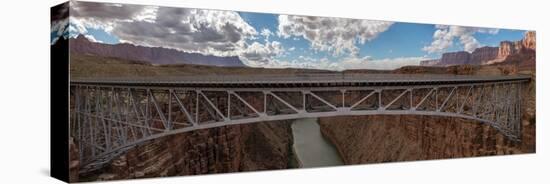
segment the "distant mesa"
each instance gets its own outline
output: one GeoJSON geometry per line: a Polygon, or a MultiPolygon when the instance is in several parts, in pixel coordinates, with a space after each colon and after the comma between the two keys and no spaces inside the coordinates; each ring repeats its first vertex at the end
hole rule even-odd
{"type": "Polygon", "coordinates": [[[516,41],[501,41],[499,47],[488,47],[488,46],[475,49],[472,53],[463,51],[443,53],[440,59],[425,60],[420,62],[420,66],[443,66],[462,65],[466,64],[475,65],[504,64],[517,64],[523,66],[534,66],[535,60],[536,38],[535,32],[531,31],[528,31],[522,40],[516,41]]]}
{"type": "Polygon", "coordinates": [[[199,54],[200,53],[191,53],[160,47],[147,47],[134,45],[126,43],[114,44],[115,45],[92,42],[82,35],[80,35],[75,38],[70,39],[69,43],[70,53],[93,55],[139,61],[147,62],[153,64],[185,64],[204,65],[230,67],[247,67],[243,63],[237,56],[223,57],[199,54]]]}

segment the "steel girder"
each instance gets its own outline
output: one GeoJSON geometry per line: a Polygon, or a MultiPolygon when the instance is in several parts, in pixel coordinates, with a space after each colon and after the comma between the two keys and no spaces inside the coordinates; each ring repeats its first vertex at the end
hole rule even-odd
{"type": "Polygon", "coordinates": [[[117,155],[140,143],[164,136],[201,129],[230,125],[279,120],[315,117],[366,115],[422,115],[455,117],[475,120],[490,125],[512,140],[519,141],[521,136],[521,100],[524,81],[505,81],[499,82],[447,85],[348,87],[287,88],[189,88],[93,85],[71,85],[71,132],[78,143],[83,172],[99,168],[117,155]]]}

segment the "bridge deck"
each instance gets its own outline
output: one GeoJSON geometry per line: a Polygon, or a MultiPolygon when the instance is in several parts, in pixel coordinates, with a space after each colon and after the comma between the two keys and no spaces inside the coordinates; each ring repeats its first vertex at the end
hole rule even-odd
{"type": "Polygon", "coordinates": [[[181,87],[302,87],[337,86],[390,86],[413,85],[440,84],[452,84],[475,83],[506,81],[530,80],[530,76],[519,75],[513,76],[481,75],[453,75],[431,74],[332,74],[292,74],[288,75],[215,75],[156,77],[130,77],[92,78],[80,78],[71,80],[71,84],[98,85],[137,86],[158,86],[181,87]]]}

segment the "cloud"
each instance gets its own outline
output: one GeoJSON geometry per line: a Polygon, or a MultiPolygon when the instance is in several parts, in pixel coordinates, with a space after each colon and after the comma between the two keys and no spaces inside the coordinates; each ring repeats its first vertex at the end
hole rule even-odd
{"type": "Polygon", "coordinates": [[[134,5],[107,3],[84,2],[80,1],[70,1],[72,7],[71,16],[88,18],[92,18],[100,20],[128,20],[137,19],[141,16],[143,16],[143,13],[149,9],[154,7],[152,6],[134,5]]]}
{"type": "Polygon", "coordinates": [[[90,35],[84,35],[85,37],[86,38],[90,41],[99,43],[103,43],[103,42],[96,39],[95,38],[94,36],[90,35]]]}
{"type": "Polygon", "coordinates": [[[272,33],[269,29],[265,28],[261,30],[260,35],[264,36],[266,42],[269,41],[269,37],[273,35],[273,31],[272,33]]]}
{"type": "Polygon", "coordinates": [[[60,4],[51,8],[50,13],[50,32],[52,36],[51,37],[51,44],[54,44],[62,36],[68,31],[67,29],[69,21],[68,19],[69,15],[69,2],[65,2],[65,3],[60,4]]]}
{"type": "Polygon", "coordinates": [[[53,33],[54,33],[58,36],[62,36],[67,30],[66,30],[69,24],[69,18],[64,18],[66,19],[61,19],[51,22],[51,28],[50,32],[53,33]]]}
{"type": "Polygon", "coordinates": [[[79,19],[73,18],[75,17],[70,17],[69,20],[68,30],[70,34],[71,37],[75,37],[79,35],[80,34],[84,34],[88,33],[88,31],[85,24],[86,24],[86,22],[79,19]]]}
{"type": "Polygon", "coordinates": [[[436,25],[436,30],[433,35],[433,40],[430,45],[422,48],[423,51],[430,53],[443,52],[454,44],[454,40],[457,38],[462,45],[465,51],[472,52],[477,48],[482,46],[473,35],[476,33],[493,34],[497,34],[499,31],[499,29],[483,28],[472,27],[456,26],[440,25],[436,25]]]}
{"type": "MultiPolygon", "coordinates": [[[[79,19],[72,17],[70,17],[65,19],[54,22],[51,26],[51,33],[55,33],[58,37],[62,36],[66,39],[70,37],[70,38],[74,38],[78,36],[79,35],[84,35],[90,37],[92,36],[88,34],[87,23],[79,19]]],[[[100,41],[93,39],[97,42],[99,42],[100,41]]]]}
{"type": "Polygon", "coordinates": [[[71,1],[71,21],[77,20],[87,28],[102,29],[109,33],[113,30],[115,26],[122,22],[134,22],[136,21],[153,22],[155,21],[158,6],[131,5],[125,4],[103,3],[71,1]]]}
{"type": "Polygon", "coordinates": [[[172,48],[189,52],[197,52],[205,54],[221,56],[235,55],[246,47],[245,39],[252,37],[257,34],[256,30],[244,21],[236,12],[228,11],[202,10],[193,9],[171,8],[160,7],[157,11],[157,15],[154,22],[145,21],[119,22],[114,28],[112,32],[123,42],[131,43],[140,45],[172,48]]]}
{"type": "Polygon", "coordinates": [[[51,40],[50,44],[52,45],[56,43],[59,39],[61,37],[55,37],[51,38],[51,40]]]}
{"type": "MultiPolygon", "coordinates": [[[[289,61],[281,60],[280,56],[284,55],[285,49],[279,41],[270,41],[270,37],[275,35],[273,30],[263,29],[259,32],[245,21],[237,12],[229,11],[208,10],[134,5],[128,5],[82,2],[76,2],[73,6],[73,15],[70,19],[67,28],[73,35],[82,34],[92,41],[100,42],[89,34],[87,30],[91,28],[104,30],[120,39],[120,42],[152,47],[164,47],[189,52],[220,56],[237,56],[246,64],[253,67],[267,67],[278,68],[293,67],[335,70],[352,69],[392,69],[405,65],[415,65],[425,57],[398,58],[379,60],[375,60],[368,57],[358,58],[359,49],[356,44],[363,44],[375,38],[391,26],[392,22],[330,18],[279,15],[279,25],[276,35],[284,38],[303,39],[310,41],[314,53],[325,51],[341,58],[335,61],[324,58],[301,57],[289,61]],[[266,39],[261,43],[256,41],[259,35],[266,39]]],[[[294,51],[296,47],[290,47],[288,51],[294,51]]]]}
{"type": "Polygon", "coordinates": [[[231,11],[206,10],[198,9],[164,7],[85,2],[72,2],[72,15],[69,22],[68,31],[74,37],[80,34],[85,35],[90,41],[101,42],[88,34],[88,28],[101,29],[119,38],[119,42],[152,47],[160,47],[176,49],[181,51],[219,56],[236,56],[250,63],[267,63],[274,57],[282,53],[283,49],[280,43],[275,41],[270,42],[269,38],[274,33],[267,29],[263,29],[260,34],[265,37],[265,43],[261,44],[257,42],[250,43],[246,40],[255,40],[259,34],[254,28],[241,18],[237,12],[231,11]]]}
{"type": "Polygon", "coordinates": [[[392,22],[367,20],[352,19],[306,16],[279,15],[278,19],[279,23],[277,35],[285,38],[294,37],[302,37],[310,42],[313,49],[317,51],[326,51],[330,52],[335,56],[343,54],[358,55],[359,49],[355,44],[362,44],[375,38],[382,32],[386,31],[393,23],[392,22]]]}
{"type": "Polygon", "coordinates": [[[262,67],[268,65],[274,64],[273,57],[280,55],[285,51],[280,42],[274,41],[272,42],[266,42],[265,44],[261,44],[257,42],[255,42],[250,45],[244,50],[240,54],[240,59],[244,61],[248,66],[258,67],[262,67]]]}
{"type": "Polygon", "coordinates": [[[252,39],[258,34],[256,30],[241,18],[238,13],[231,11],[225,11],[148,6],[84,2],[75,2],[73,10],[74,18],[71,22],[78,33],[83,34],[87,32],[85,29],[76,29],[80,27],[89,28],[102,29],[111,34],[119,38],[120,42],[153,47],[164,47],[189,52],[220,56],[236,56],[246,51],[249,46],[245,40],[252,39]]]}

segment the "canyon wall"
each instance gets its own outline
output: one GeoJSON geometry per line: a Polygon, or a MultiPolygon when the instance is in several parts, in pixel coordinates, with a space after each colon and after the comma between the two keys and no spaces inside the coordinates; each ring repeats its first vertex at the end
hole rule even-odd
{"type": "Polygon", "coordinates": [[[458,51],[460,52],[455,52],[445,53],[443,54],[440,61],[437,65],[442,66],[447,66],[456,65],[467,64],[470,60],[471,56],[470,53],[469,53],[465,51],[458,51]]]}
{"type": "Polygon", "coordinates": [[[523,40],[521,41],[523,42],[522,45],[526,48],[534,50],[536,50],[536,32],[532,31],[528,31],[530,32],[527,32],[523,40]]]}
{"type": "Polygon", "coordinates": [[[466,64],[476,65],[480,65],[487,64],[487,61],[493,60],[497,58],[499,51],[499,47],[486,47],[488,46],[484,47],[478,48],[473,51],[471,55],[471,60],[467,63],[466,64]]]}
{"type": "Polygon", "coordinates": [[[284,169],[289,167],[292,141],[292,134],[289,121],[270,122],[236,125],[200,130],[159,138],[133,148],[116,158],[106,167],[101,171],[80,176],[82,181],[123,179],[174,176],[220,173],[226,173],[242,171],[284,169]]]}
{"type": "Polygon", "coordinates": [[[518,53],[522,48],[522,46],[521,41],[512,42],[510,41],[505,41],[501,42],[499,47],[498,58],[505,58],[510,55],[518,53]]]}
{"type": "Polygon", "coordinates": [[[421,61],[421,66],[423,62],[425,66],[444,66],[463,65],[467,64],[474,65],[483,65],[488,63],[486,62],[496,59],[499,55],[499,47],[490,47],[486,46],[486,47],[477,48],[471,53],[464,51],[455,52],[443,53],[441,59],[421,61]],[[434,61],[440,61],[438,62],[432,62],[434,61]]]}
{"type": "MultiPolygon", "coordinates": [[[[320,123],[323,135],[334,143],[346,164],[358,164],[421,160],[453,158],[523,153],[533,153],[535,149],[534,136],[528,137],[524,136],[521,143],[510,141],[495,129],[487,125],[474,121],[456,118],[451,118],[427,116],[371,116],[365,117],[356,116],[352,117],[341,117],[321,118],[320,123]]],[[[534,129],[534,125],[527,121],[523,125],[524,132],[529,130],[533,133],[523,135],[534,135],[534,129]]]]}
{"type": "Polygon", "coordinates": [[[536,64],[536,32],[526,32],[525,36],[522,40],[513,42],[505,41],[500,43],[499,51],[497,59],[488,62],[488,64],[504,64],[513,65],[517,66],[521,68],[535,68],[536,64]]]}
{"type": "MultiPolygon", "coordinates": [[[[532,31],[525,32],[524,38],[518,41],[504,41],[500,42],[499,47],[487,47],[489,46],[481,47],[476,49],[471,53],[463,51],[443,53],[441,59],[434,59],[422,61],[420,63],[421,66],[443,66],[462,65],[466,64],[475,65],[483,65],[501,63],[505,62],[507,57],[519,57],[516,55],[521,55],[532,54],[529,52],[534,52],[536,48],[536,33],[532,31]]],[[[523,62],[531,62],[530,61],[520,61],[523,62]]]]}
{"type": "Polygon", "coordinates": [[[474,65],[480,65],[487,64],[487,60],[488,61],[496,59],[499,53],[499,47],[489,47],[485,47],[477,48],[471,53],[465,51],[453,52],[443,53],[441,59],[437,59],[421,61],[421,66],[444,66],[463,65],[467,64],[474,65]]]}
{"type": "Polygon", "coordinates": [[[526,32],[525,37],[521,40],[512,42],[510,41],[504,41],[500,43],[499,51],[498,54],[498,58],[505,58],[508,56],[516,54],[520,54],[521,53],[526,51],[524,50],[535,50],[536,48],[536,34],[537,33],[529,31],[531,32],[526,32]]]}

